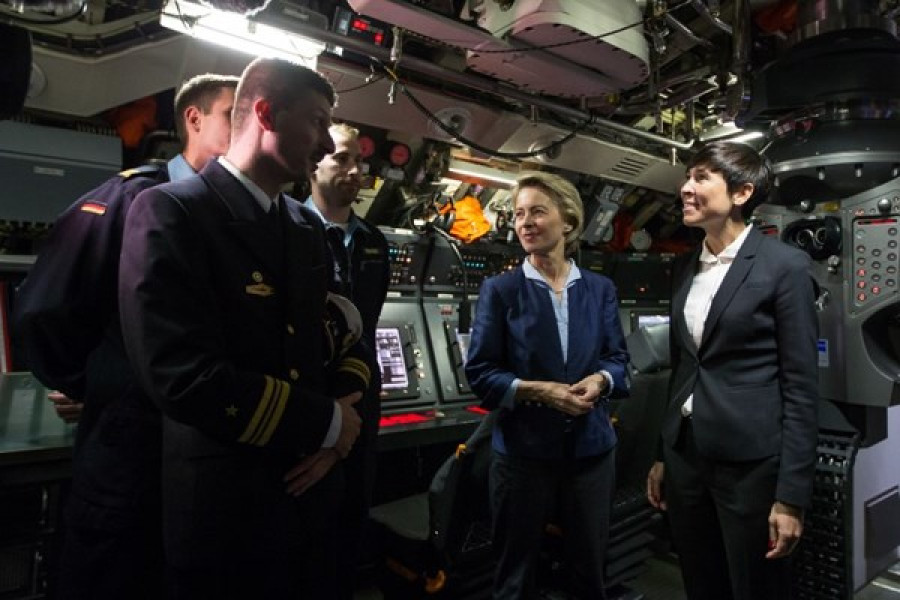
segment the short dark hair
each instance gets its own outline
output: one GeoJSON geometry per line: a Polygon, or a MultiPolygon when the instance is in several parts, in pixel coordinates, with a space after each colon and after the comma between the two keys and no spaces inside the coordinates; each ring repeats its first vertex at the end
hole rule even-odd
{"type": "Polygon", "coordinates": [[[209,113],[214,103],[223,89],[235,89],[239,81],[237,77],[207,73],[193,77],[184,83],[177,92],[175,98],[175,125],[177,134],[182,144],[187,144],[187,132],[184,120],[184,112],[191,106],[196,106],[205,114],[209,113]]]}
{"type": "Polygon", "coordinates": [[[281,59],[269,58],[257,58],[247,66],[240,79],[236,94],[234,111],[232,117],[232,131],[241,131],[254,101],[259,98],[266,98],[271,104],[274,111],[281,110],[311,92],[316,92],[326,98],[330,106],[335,106],[336,94],[330,82],[317,72],[302,65],[281,59]]]}
{"type": "Polygon", "coordinates": [[[741,207],[742,218],[748,219],[755,209],[767,200],[773,179],[773,170],[768,159],[746,144],[728,141],[715,141],[706,145],[695,154],[685,167],[689,170],[698,166],[703,166],[721,175],[725,181],[729,195],[737,192],[740,187],[748,183],[754,186],[753,194],[741,207]]]}

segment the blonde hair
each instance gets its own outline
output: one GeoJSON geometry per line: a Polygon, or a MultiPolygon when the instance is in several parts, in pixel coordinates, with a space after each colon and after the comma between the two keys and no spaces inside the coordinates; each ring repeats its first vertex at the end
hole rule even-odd
{"type": "Polygon", "coordinates": [[[338,137],[350,140],[357,140],[360,133],[358,129],[346,123],[334,123],[328,128],[332,138],[338,137]]]}
{"type": "Polygon", "coordinates": [[[518,194],[525,188],[539,188],[547,194],[559,210],[565,223],[571,227],[570,231],[565,234],[565,252],[567,256],[575,253],[578,247],[584,223],[584,212],[583,205],[580,195],[574,185],[562,177],[554,174],[543,172],[528,172],[520,175],[510,193],[514,207],[518,194]]]}

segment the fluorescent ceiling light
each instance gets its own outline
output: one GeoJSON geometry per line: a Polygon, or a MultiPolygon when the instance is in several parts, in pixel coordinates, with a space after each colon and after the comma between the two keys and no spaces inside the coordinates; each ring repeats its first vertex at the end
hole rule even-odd
{"type": "Polygon", "coordinates": [[[261,57],[285,59],[302,64],[308,68],[315,69],[318,55],[325,49],[325,44],[265,23],[266,14],[272,6],[253,16],[245,16],[237,13],[218,10],[183,0],[167,0],[160,17],[160,25],[196,38],[261,57]]]}
{"type": "Polygon", "coordinates": [[[735,125],[734,122],[729,121],[721,124],[708,130],[700,135],[700,141],[705,143],[715,140],[724,140],[743,143],[762,138],[766,135],[762,132],[758,131],[745,131],[735,125]]]}
{"type": "Polygon", "coordinates": [[[744,143],[754,140],[763,138],[765,134],[759,131],[749,131],[728,139],[730,141],[744,143]]]}
{"type": "Polygon", "coordinates": [[[453,159],[450,162],[448,173],[460,176],[489,181],[512,187],[516,182],[516,174],[478,164],[453,159]]]}

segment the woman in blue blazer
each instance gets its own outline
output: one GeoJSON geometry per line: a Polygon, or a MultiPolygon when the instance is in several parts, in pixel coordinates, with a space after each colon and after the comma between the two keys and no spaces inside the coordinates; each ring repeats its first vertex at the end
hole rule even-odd
{"type": "Polygon", "coordinates": [[[490,478],[494,546],[499,559],[494,586],[494,599],[535,598],[534,569],[545,525],[554,505],[562,521],[572,591],[581,598],[603,599],[603,567],[614,478],[614,448],[617,440],[607,412],[607,398],[627,395],[626,365],[628,358],[618,314],[617,295],[610,279],[579,269],[568,255],[575,251],[583,225],[583,207],[575,187],[559,176],[533,172],[519,178],[512,192],[515,231],[528,256],[516,270],[488,279],[482,284],[466,368],[467,379],[485,408],[499,412],[493,434],[494,457],[490,478]]]}

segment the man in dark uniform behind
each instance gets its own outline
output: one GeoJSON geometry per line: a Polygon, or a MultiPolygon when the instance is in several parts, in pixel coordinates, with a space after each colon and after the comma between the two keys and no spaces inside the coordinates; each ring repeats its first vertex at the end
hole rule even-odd
{"type": "MultiPolygon", "coordinates": [[[[320,161],[311,179],[311,196],[305,204],[319,215],[326,226],[327,238],[335,265],[331,290],[350,299],[361,313],[365,343],[375,349],[375,332],[388,288],[390,272],[387,241],[378,228],[356,215],[352,209],[360,189],[360,167],[361,155],[358,130],[345,124],[335,124],[328,129],[336,149],[320,161]]],[[[339,539],[343,550],[339,556],[340,598],[348,600],[352,597],[355,572],[360,551],[361,534],[371,500],[374,485],[376,444],[380,414],[381,376],[374,354],[371,369],[373,373],[372,383],[357,407],[363,422],[361,435],[343,464],[347,487],[342,499],[339,539]]]]}
{"type": "Polygon", "coordinates": [[[230,118],[237,78],[203,74],[184,83],[175,101],[176,127],[185,149],[167,164],[126,170],[82,197],[56,220],[52,233],[17,295],[15,331],[22,339],[30,367],[41,382],[59,392],[50,395],[66,420],[79,420],[72,470],[74,476],[65,509],[65,534],[58,581],[58,598],[96,600],[130,598],[159,598],[163,566],[160,527],[160,413],[139,390],[122,345],[118,309],[118,266],[125,216],[134,197],[143,190],[163,182],[189,176],[211,158],[228,150],[230,118]]]}
{"type": "Polygon", "coordinates": [[[336,511],[313,486],[298,497],[290,492],[292,466],[322,452],[346,456],[359,433],[360,419],[353,406],[370,383],[367,362],[359,361],[349,373],[359,375],[358,390],[335,399],[325,370],[325,351],[319,343],[332,267],[319,218],[279,191],[284,185],[310,175],[319,159],[335,150],[328,131],[335,97],[331,85],[315,72],[283,60],[258,58],[245,69],[236,93],[230,149],[225,156],[207,165],[196,177],[143,191],[128,212],[120,264],[119,296],[126,349],[142,387],[163,410],[163,503],[165,555],[171,579],[167,597],[193,600],[334,598],[334,531],[336,511]]]}

